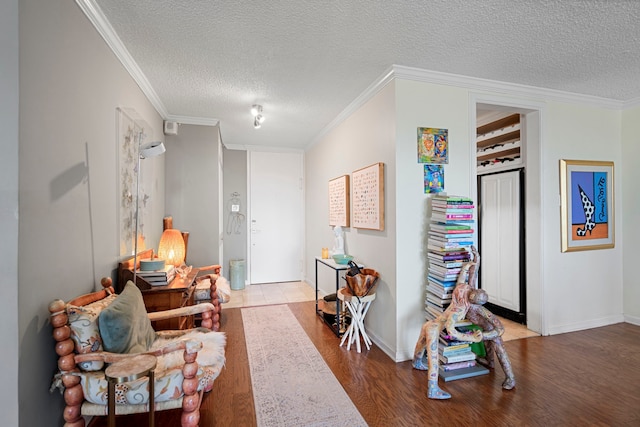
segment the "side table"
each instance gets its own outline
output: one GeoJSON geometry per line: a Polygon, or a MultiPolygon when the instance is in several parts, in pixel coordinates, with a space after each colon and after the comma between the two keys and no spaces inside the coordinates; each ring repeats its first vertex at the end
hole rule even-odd
{"type": "MultiPolygon", "coordinates": [[[[331,258],[326,259],[316,256],[315,259],[315,288],[316,310],[316,314],[322,318],[339,338],[341,334],[340,329],[340,301],[336,298],[336,325],[329,324],[329,323],[324,316],[322,310],[319,309],[318,304],[318,266],[323,265],[332,269],[335,271],[335,288],[337,294],[340,287],[339,276],[340,271],[347,271],[350,267],[346,264],[338,264],[331,258]]],[[[358,268],[363,268],[364,266],[358,263],[358,268]]]]}
{"type": "Polygon", "coordinates": [[[376,294],[374,293],[365,296],[359,297],[351,295],[344,287],[338,291],[337,296],[339,300],[344,301],[352,317],[349,327],[343,336],[340,345],[341,347],[347,341],[347,349],[350,350],[352,343],[356,343],[357,352],[361,353],[360,335],[369,351],[370,349],[371,341],[366,332],[364,324],[364,320],[372,301],[375,300],[376,294]]]}
{"type": "Polygon", "coordinates": [[[148,402],[149,408],[149,426],[153,427],[155,424],[154,416],[155,412],[154,391],[154,371],[157,361],[156,356],[143,354],[131,357],[114,363],[107,367],[105,371],[105,376],[108,382],[108,427],[115,427],[115,385],[121,383],[130,382],[148,376],[149,392],[149,398],[148,402]]]}

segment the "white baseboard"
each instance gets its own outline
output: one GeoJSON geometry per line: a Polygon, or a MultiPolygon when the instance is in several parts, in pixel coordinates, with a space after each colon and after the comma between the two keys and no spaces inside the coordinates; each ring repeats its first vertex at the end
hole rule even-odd
{"type": "Polygon", "coordinates": [[[574,332],[589,329],[620,323],[625,321],[624,315],[614,315],[596,319],[591,319],[587,321],[581,322],[577,322],[569,324],[560,325],[549,328],[549,335],[552,335],[570,332],[574,332]]]}
{"type": "Polygon", "coordinates": [[[624,320],[625,322],[640,326],[640,317],[636,316],[625,315],[624,318],[624,320]]]}

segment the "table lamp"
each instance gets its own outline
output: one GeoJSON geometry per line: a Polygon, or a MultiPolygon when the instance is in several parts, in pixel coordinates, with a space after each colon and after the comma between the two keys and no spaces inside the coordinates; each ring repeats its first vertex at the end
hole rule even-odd
{"type": "Polygon", "coordinates": [[[158,258],[164,259],[167,265],[173,265],[177,267],[183,263],[185,259],[186,248],[184,239],[180,230],[169,228],[170,229],[165,229],[161,237],[158,250],[158,258]]]}

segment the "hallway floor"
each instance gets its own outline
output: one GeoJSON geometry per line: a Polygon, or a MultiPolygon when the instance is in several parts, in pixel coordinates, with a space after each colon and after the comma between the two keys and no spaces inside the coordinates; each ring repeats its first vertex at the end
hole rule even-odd
{"type": "Polygon", "coordinates": [[[231,297],[229,302],[223,304],[223,309],[274,304],[314,301],[315,297],[315,289],[309,285],[303,282],[282,282],[280,283],[274,283],[250,285],[241,290],[231,290],[231,297]]]}
{"type": "MultiPolygon", "coordinates": [[[[223,310],[227,308],[237,308],[263,305],[313,301],[315,297],[315,289],[311,286],[303,282],[285,282],[281,283],[273,283],[253,285],[249,285],[241,290],[231,290],[231,300],[227,303],[223,304],[223,310]]],[[[500,318],[505,328],[505,332],[502,340],[507,341],[540,335],[535,332],[528,330],[525,326],[504,318],[500,318]]]]}

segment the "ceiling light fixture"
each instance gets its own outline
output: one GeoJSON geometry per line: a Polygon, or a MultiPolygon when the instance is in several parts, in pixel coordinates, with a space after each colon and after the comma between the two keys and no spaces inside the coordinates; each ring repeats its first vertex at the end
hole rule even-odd
{"type": "Polygon", "coordinates": [[[256,104],[254,104],[251,109],[251,112],[254,117],[254,128],[258,129],[259,128],[260,128],[265,119],[265,118],[262,113],[264,108],[260,105],[256,104]]]}

